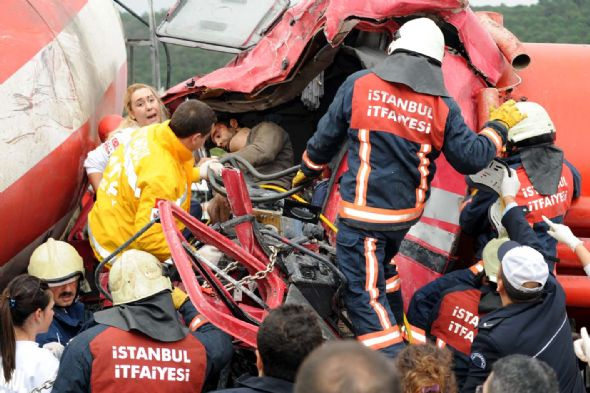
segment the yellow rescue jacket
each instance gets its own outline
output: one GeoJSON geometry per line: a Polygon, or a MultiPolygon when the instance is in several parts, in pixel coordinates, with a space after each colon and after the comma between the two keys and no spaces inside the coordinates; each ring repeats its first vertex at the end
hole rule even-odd
{"type": "MultiPolygon", "coordinates": [[[[182,144],[169,127],[169,121],[152,125],[136,130],[128,143],[117,148],[110,158],[98,190],[96,202],[88,217],[90,244],[100,261],[109,255],[149,222],[157,212],[156,207],[157,201],[163,199],[172,201],[188,212],[190,208],[191,182],[200,180],[198,168],[194,168],[194,160],[192,152],[182,144]]],[[[170,257],[170,253],[160,224],[155,224],[127,248],[143,250],[152,254],[162,261],[170,257]]]]}

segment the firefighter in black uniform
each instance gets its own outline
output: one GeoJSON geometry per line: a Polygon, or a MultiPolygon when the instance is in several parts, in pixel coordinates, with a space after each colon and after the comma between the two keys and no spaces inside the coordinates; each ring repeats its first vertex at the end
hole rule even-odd
{"type": "MultiPolygon", "coordinates": [[[[539,104],[532,102],[519,102],[515,105],[528,117],[510,129],[508,135],[506,163],[516,170],[521,186],[515,198],[519,205],[527,208],[526,219],[532,226],[543,248],[541,252],[546,256],[555,257],[557,241],[547,234],[548,225],[541,219],[543,215],[558,223],[562,223],[573,199],[579,197],[581,188],[581,176],[575,167],[565,159],[563,151],[554,144],[556,137],[556,129],[546,110],[539,104]]],[[[494,236],[493,228],[488,219],[488,210],[498,197],[496,193],[480,190],[467,198],[460,216],[461,229],[476,238],[477,253],[479,253],[488,240],[494,236]]]]}
{"type": "Polygon", "coordinates": [[[496,291],[496,282],[499,265],[497,254],[498,247],[509,239],[505,238],[491,240],[484,249],[483,260],[466,269],[458,270],[447,274],[435,280],[416,291],[411,300],[407,313],[407,317],[411,334],[411,343],[422,343],[429,339],[435,342],[439,348],[447,347],[452,350],[454,357],[453,367],[459,389],[465,381],[469,367],[469,356],[471,352],[471,346],[477,333],[477,327],[482,316],[501,307],[501,301],[496,291]]]}
{"type": "Polygon", "coordinates": [[[197,311],[185,293],[176,291],[171,295],[171,281],[162,275],[162,268],[157,258],[147,252],[136,250],[127,250],[113,263],[109,276],[109,286],[112,295],[114,307],[95,313],[95,319],[98,324],[75,337],[65,350],[53,389],[54,393],[85,392],[122,393],[133,392],[200,392],[206,380],[214,377],[231,359],[233,351],[231,337],[206,321],[197,311]],[[177,315],[176,306],[190,327],[190,331],[182,325],[177,315]]]}
{"type": "Polygon", "coordinates": [[[372,70],[363,70],[349,76],[339,89],[327,112],[318,123],[317,131],[309,141],[302,158],[301,169],[292,181],[294,186],[319,175],[348,139],[348,169],[340,181],[341,198],[336,252],[340,268],[349,282],[343,296],[356,336],[363,344],[394,357],[403,347],[402,337],[386,295],[386,282],[396,276],[396,268],[390,263],[410,227],[420,219],[430,193],[430,184],[436,172],[435,160],[442,152],[453,167],[463,174],[475,173],[487,166],[502,149],[506,140],[507,130],[524,118],[511,101],[493,111],[483,130],[478,135],[466,126],[459,107],[446,90],[441,67],[445,49],[444,37],[439,27],[429,18],[419,18],[406,22],[399,30],[399,35],[388,48],[389,56],[372,70]]]}
{"type": "Polygon", "coordinates": [[[558,377],[561,393],[581,393],[585,391],[573,349],[571,329],[566,312],[565,293],[553,274],[554,263],[546,260],[538,250],[542,250],[541,243],[526,220],[521,207],[517,206],[515,196],[521,186],[515,171],[511,169],[510,177],[506,171],[502,183],[502,194],[506,207],[502,221],[512,241],[505,242],[498,250],[498,257],[501,263],[498,279],[498,291],[502,300],[503,307],[484,316],[480,321],[477,335],[472,346],[469,374],[461,392],[466,393],[474,392],[477,386],[483,384],[490,372],[495,361],[507,355],[519,353],[534,357],[544,361],[554,369],[558,377]]]}

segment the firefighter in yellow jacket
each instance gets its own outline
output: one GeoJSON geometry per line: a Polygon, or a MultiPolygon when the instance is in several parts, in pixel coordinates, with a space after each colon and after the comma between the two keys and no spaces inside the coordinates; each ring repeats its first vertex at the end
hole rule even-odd
{"type": "MultiPolygon", "coordinates": [[[[156,201],[163,199],[172,201],[188,212],[190,207],[191,183],[207,177],[208,168],[219,174],[223,165],[214,161],[207,161],[197,168],[194,167],[193,151],[199,149],[209,134],[216,119],[214,111],[207,105],[197,100],[188,100],[181,104],[174,113],[170,121],[145,127],[135,131],[130,141],[116,150],[110,159],[97,193],[97,200],[88,217],[90,243],[97,257],[101,260],[105,258],[147,224],[156,215],[156,201]]],[[[169,257],[170,253],[160,224],[155,224],[128,247],[138,249],[151,253],[162,261],[169,257]]]]}

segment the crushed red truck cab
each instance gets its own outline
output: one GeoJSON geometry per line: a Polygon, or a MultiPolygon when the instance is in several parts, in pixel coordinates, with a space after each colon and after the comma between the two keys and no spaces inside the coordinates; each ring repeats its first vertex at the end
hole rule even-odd
{"type": "MultiPolygon", "coordinates": [[[[584,67],[590,61],[590,47],[579,45],[523,44],[502,25],[502,16],[496,13],[474,12],[460,0],[432,2],[423,0],[354,2],[343,0],[324,1],[302,0],[290,5],[283,1],[266,1],[264,11],[258,11],[260,23],[250,20],[247,25],[235,19],[235,13],[212,9],[200,15],[203,30],[214,14],[219,35],[211,31],[181,31],[183,9],[172,9],[158,31],[161,40],[238,54],[229,64],[204,76],[192,78],[168,90],[163,99],[172,110],[185,98],[199,98],[219,112],[230,113],[247,123],[270,117],[290,133],[298,157],[337,89],[347,75],[363,68],[369,68],[385,56],[385,49],[399,25],[415,14],[427,15],[437,20],[442,28],[447,46],[443,67],[446,86],[461,108],[467,124],[477,130],[487,118],[489,107],[509,98],[539,102],[548,110],[557,128],[557,143],[585,178],[590,175],[587,154],[581,147],[590,144],[590,137],[579,117],[590,109],[585,95],[590,86],[584,67]],[[222,34],[235,28],[241,29],[247,39],[230,41],[222,34]]],[[[437,161],[438,170],[432,185],[431,196],[422,219],[410,230],[396,259],[402,279],[404,297],[407,302],[416,289],[445,272],[460,267],[469,253],[466,239],[460,239],[459,209],[466,190],[465,180],[441,156],[437,161]]],[[[590,285],[574,255],[559,245],[558,277],[567,292],[567,301],[573,316],[580,317],[578,310],[590,307],[590,285]]],[[[590,184],[584,181],[582,195],[573,205],[565,221],[578,236],[590,237],[590,184]]],[[[328,200],[324,206],[324,215],[334,220],[339,196],[335,179],[344,170],[344,159],[334,169],[328,200]]]]}

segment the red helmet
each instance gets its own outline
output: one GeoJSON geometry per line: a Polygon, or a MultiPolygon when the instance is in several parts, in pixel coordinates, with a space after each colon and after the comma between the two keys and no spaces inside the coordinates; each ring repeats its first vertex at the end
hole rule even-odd
{"type": "Polygon", "coordinates": [[[116,129],[117,129],[123,120],[122,116],[114,114],[110,114],[103,117],[100,121],[98,127],[98,134],[102,143],[107,139],[109,134],[116,129]]]}

